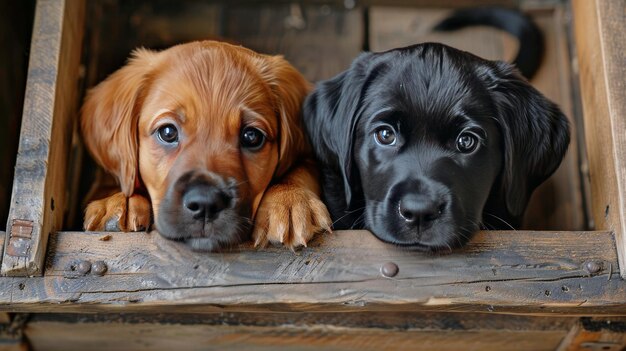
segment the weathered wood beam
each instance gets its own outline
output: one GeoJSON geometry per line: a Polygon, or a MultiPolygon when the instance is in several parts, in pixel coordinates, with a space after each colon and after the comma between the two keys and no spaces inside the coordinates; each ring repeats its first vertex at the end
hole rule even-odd
{"type": "Polygon", "coordinates": [[[37,2],[32,39],[20,139],[16,161],[10,208],[7,224],[7,236],[0,274],[11,276],[40,275],[43,270],[43,265],[49,233],[61,228],[62,224],[66,192],[66,176],[70,138],[77,111],[77,91],[85,2],[80,0],[42,0],[37,2]]]}
{"type": "Polygon", "coordinates": [[[467,248],[446,254],[424,254],[381,243],[366,231],[340,231],[319,238],[297,254],[279,247],[259,250],[244,246],[220,253],[193,253],[183,244],[166,240],[155,233],[104,233],[58,232],[50,238],[50,252],[44,277],[0,279],[0,311],[41,312],[77,312],[110,311],[141,312],[292,311],[466,311],[496,313],[592,315],[626,314],[626,284],[620,279],[612,232],[480,232],[467,248]],[[381,266],[392,261],[400,270],[396,276],[387,278],[381,275],[381,266]],[[102,276],[80,272],[96,266],[97,261],[103,261],[109,270],[102,276]]]}
{"type": "Polygon", "coordinates": [[[575,323],[575,318],[552,317],[552,318],[462,313],[449,313],[429,314],[394,312],[313,313],[229,313],[195,314],[40,314],[31,317],[25,333],[33,349],[60,350],[109,350],[126,349],[155,351],[176,349],[195,350],[206,350],[208,345],[215,350],[273,350],[282,349],[383,350],[459,350],[474,351],[526,350],[543,351],[554,350],[575,323]]]}
{"type": "MultiPolygon", "coordinates": [[[[597,229],[615,231],[619,261],[622,268],[626,265],[626,87],[624,83],[626,68],[624,57],[626,50],[626,43],[623,38],[626,27],[624,16],[626,1],[573,0],[573,7],[575,32],[586,142],[590,170],[593,219],[597,229]]],[[[626,271],[622,270],[622,277],[626,277],[626,271]]]]}

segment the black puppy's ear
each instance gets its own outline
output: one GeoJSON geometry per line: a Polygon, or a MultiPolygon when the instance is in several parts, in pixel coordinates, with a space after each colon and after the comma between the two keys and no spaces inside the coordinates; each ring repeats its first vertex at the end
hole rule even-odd
{"type": "Polygon", "coordinates": [[[533,191],[557,169],[565,154],[570,140],[569,122],[557,105],[547,99],[527,82],[510,64],[503,62],[494,62],[493,65],[482,65],[478,67],[478,74],[484,81],[495,103],[498,114],[496,118],[500,126],[504,144],[504,169],[500,191],[505,200],[508,212],[515,217],[521,217],[533,191]]]}
{"type": "Polygon", "coordinates": [[[367,64],[372,53],[362,53],[352,64],[350,69],[328,80],[318,83],[315,89],[305,100],[303,116],[305,127],[317,157],[325,164],[337,166],[342,176],[347,208],[349,208],[353,199],[352,191],[360,188],[357,170],[352,165],[353,155],[354,131],[360,116],[361,101],[365,90],[364,84],[367,73],[367,64]]]}

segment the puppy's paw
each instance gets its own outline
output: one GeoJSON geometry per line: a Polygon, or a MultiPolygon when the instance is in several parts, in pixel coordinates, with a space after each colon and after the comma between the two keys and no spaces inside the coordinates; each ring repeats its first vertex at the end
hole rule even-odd
{"type": "Polygon", "coordinates": [[[279,184],[271,187],[265,194],[257,212],[253,233],[254,246],[266,246],[268,242],[273,244],[284,245],[292,249],[301,246],[306,246],[308,241],[317,233],[324,231],[330,232],[331,220],[326,206],[322,203],[317,195],[310,191],[296,186],[279,184]]]}
{"type": "Polygon", "coordinates": [[[149,228],[151,219],[151,207],[150,203],[145,197],[135,194],[128,198],[121,192],[109,197],[91,202],[87,207],[84,218],[84,226],[86,231],[112,231],[116,232],[133,231],[144,231],[149,228]]]}

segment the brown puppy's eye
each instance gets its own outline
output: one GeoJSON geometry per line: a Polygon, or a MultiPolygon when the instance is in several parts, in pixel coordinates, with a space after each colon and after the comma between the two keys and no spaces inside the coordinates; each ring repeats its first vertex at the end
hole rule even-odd
{"type": "Polygon", "coordinates": [[[176,127],[174,125],[170,124],[165,124],[167,125],[162,126],[158,129],[157,133],[159,140],[165,143],[170,144],[177,143],[178,141],[178,131],[176,127]]]}
{"type": "Polygon", "coordinates": [[[476,150],[479,144],[477,136],[472,133],[464,132],[457,137],[456,146],[458,150],[463,153],[470,153],[476,150]]]}
{"type": "Polygon", "coordinates": [[[265,136],[262,131],[256,128],[250,127],[246,127],[242,130],[240,138],[241,146],[252,151],[256,151],[262,148],[266,140],[265,136]]]}
{"type": "Polygon", "coordinates": [[[387,126],[383,126],[376,129],[375,134],[375,138],[377,142],[381,145],[385,145],[387,146],[394,145],[396,142],[396,136],[394,131],[391,127],[387,126]]]}

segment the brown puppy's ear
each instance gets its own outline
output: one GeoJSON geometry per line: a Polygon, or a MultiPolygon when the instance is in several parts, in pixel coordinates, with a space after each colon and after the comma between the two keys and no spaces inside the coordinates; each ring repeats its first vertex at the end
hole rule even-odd
{"type": "Polygon", "coordinates": [[[310,151],[307,140],[304,134],[301,116],[301,108],[304,99],[313,86],[292,66],[281,56],[264,56],[264,60],[261,64],[261,73],[266,82],[268,82],[274,94],[277,111],[280,118],[279,160],[275,175],[277,177],[285,174],[298,157],[310,151]]]}
{"type": "Polygon", "coordinates": [[[137,178],[138,166],[138,154],[137,127],[141,103],[141,92],[146,83],[148,74],[153,64],[156,53],[145,49],[138,49],[133,54],[128,64],[111,75],[104,81],[89,91],[81,111],[81,127],[83,140],[89,151],[96,161],[109,172],[116,176],[123,192],[127,197],[133,194],[137,178]]]}

